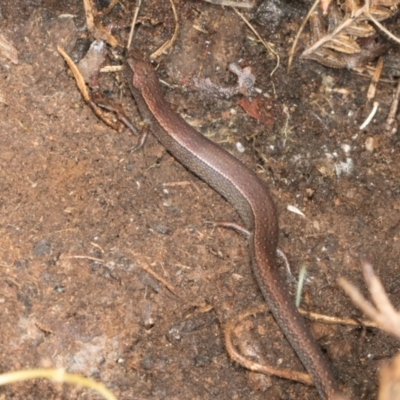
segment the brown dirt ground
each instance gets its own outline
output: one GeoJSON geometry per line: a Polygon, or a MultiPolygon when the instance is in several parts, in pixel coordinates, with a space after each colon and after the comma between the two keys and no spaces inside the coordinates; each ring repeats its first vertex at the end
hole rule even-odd
{"type": "MultiPolygon", "coordinates": [[[[81,0],[16,0],[0,2],[1,33],[19,50],[19,64],[0,59],[0,209],[0,372],[47,366],[59,367],[100,380],[122,399],[318,399],[317,391],[301,384],[251,373],[229,360],[224,346],[223,327],[230,319],[264,302],[250,269],[246,241],[233,231],[212,228],[211,221],[240,221],[230,205],[176,161],[152,136],[142,152],[130,153],[136,139],[127,130],[117,133],[102,123],[83,101],[69,72],[54,46],[61,43],[70,54],[81,54],[88,37],[81,0]],[[178,297],[144,269],[150,268],[173,286],[178,297]]],[[[367,293],[360,268],[360,258],[367,257],[380,277],[394,306],[399,306],[400,202],[399,135],[387,136],[382,132],[395,85],[380,82],[376,96],[381,108],[365,132],[358,129],[371,107],[364,107],[369,80],[350,71],[330,69],[310,61],[296,60],[290,76],[285,71],[287,51],[308,5],[300,2],[300,11],[286,10],[276,28],[253,15],[253,22],[263,37],[274,44],[281,57],[281,67],[270,77],[276,62],[253,37],[233,10],[197,0],[188,2],[176,1],[181,26],[179,36],[170,55],[159,58],[159,74],[173,89],[165,87],[168,99],[189,122],[254,169],[269,186],[280,213],[280,246],[289,255],[295,275],[303,264],[309,269],[302,306],[309,310],[339,317],[363,317],[336,284],[337,276],[345,276],[367,293]],[[214,100],[184,87],[195,73],[225,87],[236,82],[227,68],[229,61],[250,65],[274,121],[273,129],[249,117],[237,103],[241,96],[228,100],[214,100]],[[306,219],[286,210],[289,205],[299,207],[306,219]],[[353,164],[350,172],[336,173],[344,162],[353,164]],[[366,150],[366,139],[373,140],[374,151],[366,150]],[[246,149],[241,155],[235,148],[239,140],[246,149]]],[[[347,394],[360,399],[376,399],[379,365],[396,353],[399,342],[378,330],[310,323],[310,327],[332,363],[335,373],[347,394]]],[[[269,314],[248,320],[244,352],[283,368],[303,368],[269,314]]],[[[145,0],[135,46],[147,53],[156,49],[172,35],[174,24],[168,1],[145,0]]],[[[0,399],[91,399],[99,396],[69,385],[57,386],[44,380],[0,387],[0,399]]],[[[141,122],[123,79],[117,74],[103,77],[102,88],[114,98],[120,98],[135,123],[141,122]]],[[[125,44],[135,2],[124,1],[124,8],[118,5],[103,22],[113,24],[116,38],[125,44]]],[[[395,20],[386,26],[397,34],[395,20]]]]}

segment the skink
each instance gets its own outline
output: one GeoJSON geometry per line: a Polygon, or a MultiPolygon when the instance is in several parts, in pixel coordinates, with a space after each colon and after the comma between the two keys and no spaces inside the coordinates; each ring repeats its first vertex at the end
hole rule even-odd
{"type": "Polygon", "coordinates": [[[125,74],[131,91],[143,118],[150,122],[152,132],[166,149],[181,163],[224,197],[236,209],[249,233],[249,244],[252,267],[262,293],[277,322],[311,376],[322,399],[331,399],[337,391],[337,385],[328,363],[299,313],[287,291],[285,281],[277,267],[276,256],[278,237],[278,220],[275,205],[265,184],[253,171],[229,153],[199,133],[174,112],[164,97],[157,74],[151,64],[140,57],[132,50],[125,64],[125,74]]]}

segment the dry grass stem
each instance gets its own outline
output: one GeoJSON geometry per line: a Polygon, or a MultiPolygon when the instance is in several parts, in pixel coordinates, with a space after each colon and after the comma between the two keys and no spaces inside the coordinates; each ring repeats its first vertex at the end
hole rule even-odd
{"type": "MultiPolygon", "coordinates": [[[[154,271],[148,266],[142,263],[138,263],[137,265],[152,276],[158,281],[164,285],[171,293],[181,300],[188,304],[192,304],[194,306],[199,306],[200,303],[196,303],[196,304],[189,301],[182,296],[178,293],[177,292],[173,285],[171,284],[158,274],[154,271]]],[[[136,256],[134,252],[131,253],[135,256],[136,256]]]]}
{"type": "Polygon", "coordinates": [[[154,59],[158,57],[164,52],[166,51],[172,46],[176,39],[178,34],[179,28],[179,21],[175,6],[173,0],[170,0],[171,6],[173,12],[175,24],[174,32],[172,37],[168,40],[157,50],[152,54],[150,56],[151,59],[154,59]]]}
{"type": "Polygon", "coordinates": [[[272,47],[268,42],[264,41],[264,40],[257,31],[247,19],[234,7],[232,7],[233,9],[236,13],[246,24],[250,29],[256,36],[267,50],[267,51],[275,57],[277,61],[277,63],[275,67],[270,74],[270,76],[272,76],[278,68],[280,64],[280,58],[278,54],[272,47]]]}
{"type": "Polygon", "coordinates": [[[366,6],[364,5],[365,6],[357,10],[356,14],[351,18],[349,18],[341,23],[339,26],[337,26],[333,32],[327,34],[321,38],[311,46],[302,53],[301,57],[305,58],[307,56],[314,52],[320,47],[329,41],[337,35],[343,30],[351,24],[353,23],[356,18],[363,14],[366,10],[366,6]]]}
{"type": "Polygon", "coordinates": [[[315,321],[327,324],[337,325],[354,326],[360,326],[374,328],[378,328],[378,325],[375,323],[367,320],[344,318],[333,317],[325,315],[307,311],[300,308],[298,310],[300,314],[309,319],[315,321]]]}
{"type": "Polygon", "coordinates": [[[103,384],[77,374],[70,374],[61,369],[34,369],[30,370],[23,370],[7,373],[0,375],[0,385],[4,385],[24,381],[30,379],[35,379],[44,378],[49,379],[57,383],[70,383],[79,386],[85,387],[94,390],[107,400],[117,400],[116,396],[103,385],[103,384]]]}
{"type": "Polygon", "coordinates": [[[336,2],[329,3],[329,8],[325,11],[328,15],[328,27],[325,27],[319,14],[314,12],[310,21],[311,39],[312,45],[303,52],[301,57],[311,59],[330,67],[351,69],[363,66],[369,61],[375,58],[386,50],[385,45],[377,43],[372,38],[376,31],[373,25],[399,44],[400,40],[384,27],[380,22],[393,16],[397,10],[400,0],[366,0],[362,6],[358,1],[350,0],[344,0],[340,8],[336,2]],[[358,43],[360,38],[367,39],[362,46],[358,43]]]}
{"type": "Polygon", "coordinates": [[[303,21],[296,35],[289,53],[288,64],[287,72],[289,73],[290,71],[296,47],[300,36],[303,31],[305,26],[316,8],[321,1],[322,0],[315,0],[312,6],[303,21]]]}
{"type": "Polygon", "coordinates": [[[147,272],[157,280],[163,284],[169,291],[177,297],[183,300],[184,300],[176,291],[173,285],[172,285],[163,278],[149,267],[150,266],[139,264],[140,267],[147,272]]]}
{"type": "Polygon", "coordinates": [[[74,255],[76,256],[68,256],[65,258],[70,259],[86,259],[92,261],[98,262],[99,263],[103,264],[106,262],[102,259],[96,258],[95,257],[79,255],[74,255]]]}
{"type": "Polygon", "coordinates": [[[398,38],[394,35],[388,30],[376,19],[369,13],[366,13],[367,18],[370,20],[383,32],[394,41],[399,44],[400,44],[400,39],[398,38]]]}
{"type": "Polygon", "coordinates": [[[131,28],[129,34],[128,41],[126,47],[126,49],[130,49],[133,38],[136,22],[140,11],[141,3],[142,5],[142,0],[137,0],[137,3],[135,9],[134,15],[132,19],[131,28]]]}

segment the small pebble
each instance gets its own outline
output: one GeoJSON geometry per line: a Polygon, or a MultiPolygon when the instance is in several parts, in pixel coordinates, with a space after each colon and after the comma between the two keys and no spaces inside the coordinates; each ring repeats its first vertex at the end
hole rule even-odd
{"type": "Polygon", "coordinates": [[[161,234],[166,235],[171,235],[172,231],[171,229],[163,225],[157,225],[156,227],[156,231],[161,234]]]}
{"type": "Polygon", "coordinates": [[[236,145],[236,147],[239,153],[244,153],[245,151],[245,149],[243,145],[239,142],[237,142],[236,145]]]}
{"type": "Polygon", "coordinates": [[[374,143],[374,139],[372,137],[368,137],[365,142],[365,147],[369,152],[373,152],[375,148],[374,143]]]}
{"type": "Polygon", "coordinates": [[[35,256],[40,256],[48,254],[50,254],[51,249],[49,244],[47,243],[45,239],[41,239],[35,246],[33,252],[35,256]]]}

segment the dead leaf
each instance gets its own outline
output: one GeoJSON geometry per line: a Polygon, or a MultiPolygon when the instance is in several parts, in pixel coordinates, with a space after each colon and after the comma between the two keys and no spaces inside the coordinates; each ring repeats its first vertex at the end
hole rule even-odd
{"type": "Polygon", "coordinates": [[[271,109],[271,105],[269,101],[260,97],[256,97],[251,101],[247,98],[243,98],[238,101],[238,103],[249,116],[264,124],[268,128],[272,128],[276,119],[274,117],[269,110],[271,109]]]}

